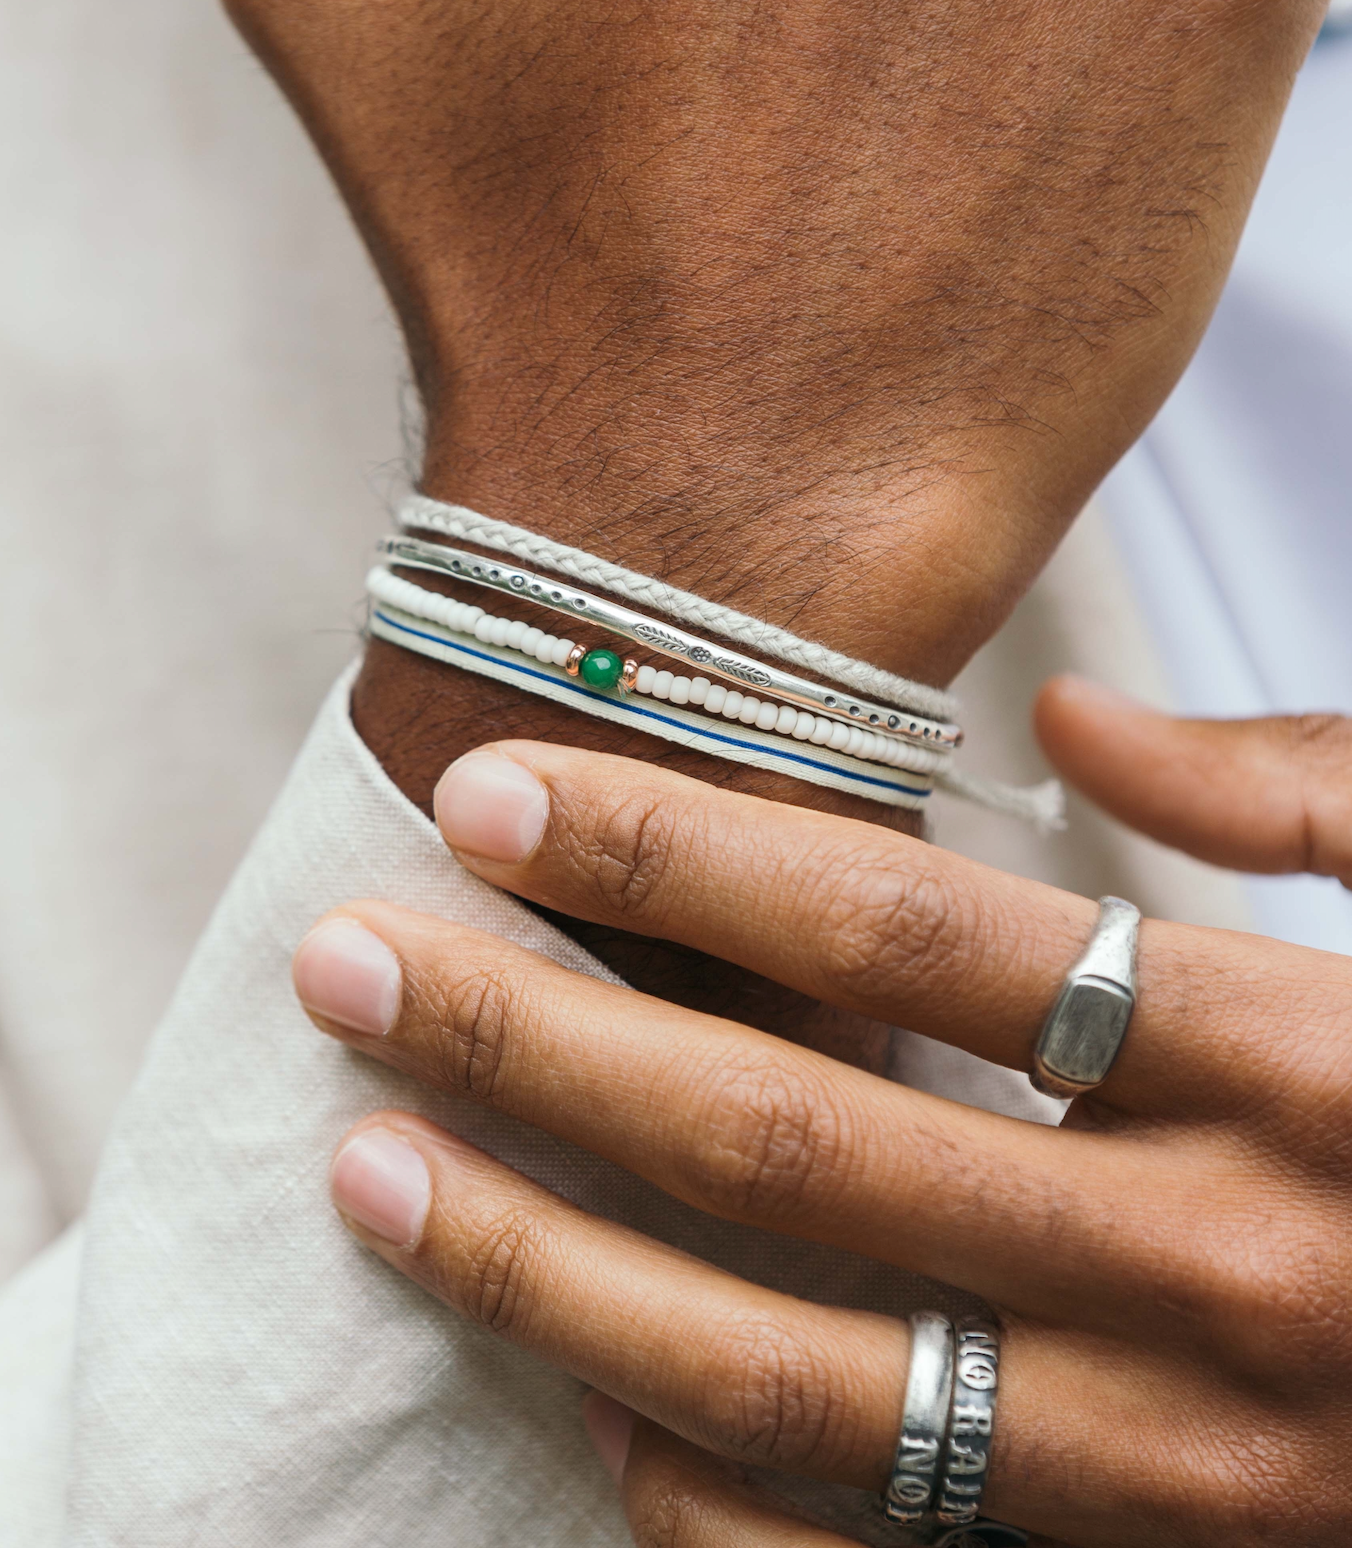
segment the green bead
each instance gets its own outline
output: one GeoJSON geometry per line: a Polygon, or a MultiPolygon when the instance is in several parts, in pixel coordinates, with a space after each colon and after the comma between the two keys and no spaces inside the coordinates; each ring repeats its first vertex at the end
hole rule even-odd
{"type": "Polygon", "coordinates": [[[612,650],[602,648],[588,651],[580,663],[580,676],[587,685],[599,689],[611,689],[619,682],[624,668],[622,658],[612,650]]]}

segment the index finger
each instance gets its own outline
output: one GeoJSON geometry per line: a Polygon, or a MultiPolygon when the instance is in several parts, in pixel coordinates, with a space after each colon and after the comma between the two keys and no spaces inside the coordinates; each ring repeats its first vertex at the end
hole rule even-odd
{"type": "MultiPolygon", "coordinates": [[[[643,763],[539,743],[505,742],[467,756],[449,769],[437,789],[436,810],[442,833],[465,865],[505,889],[564,913],[703,950],[834,1005],[954,1044],[991,1061],[1027,1071],[1041,1022],[1092,928],[1096,911],[1088,899],[996,870],[880,827],[724,791],[643,763]]],[[[1292,1060],[1319,1059],[1320,1039],[1309,1030],[1327,1022],[1330,985],[1345,1005],[1350,977],[1341,959],[1250,936],[1151,921],[1141,931],[1138,1008],[1121,1057],[1097,1097],[1134,1110],[1230,1111],[1252,1100],[1266,1070],[1292,1096],[1292,1060]],[[1279,1019],[1301,1029],[1279,1056],[1279,1019]]]]}

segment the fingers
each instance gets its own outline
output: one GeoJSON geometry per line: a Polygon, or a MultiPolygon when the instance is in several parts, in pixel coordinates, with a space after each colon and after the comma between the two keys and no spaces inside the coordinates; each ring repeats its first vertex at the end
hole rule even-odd
{"type": "Polygon", "coordinates": [[[1109,689],[1076,677],[1062,676],[1046,684],[1036,704],[1035,723],[1042,745],[1059,772],[1093,801],[1137,830],[1212,863],[1250,872],[1315,872],[1352,885],[1352,721],[1333,714],[1239,720],[1186,720],[1166,716],[1109,689]]]}
{"type": "Polygon", "coordinates": [[[849,1540],[787,1514],[747,1487],[730,1465],[632,1412],[604,1394],[595,1391],[584,1401],[583,1414],[593,1444],[617,1482],[635,1542],[642,1548],[846,1548],[849,1540]]]}
{"type": "MultiPolygon", "coordinates": [[[[727,1458],[875,1491],[885,1484],[897,1438],[909,1351],[906,1325],[891,1317],[801,1301],[744,1281],[576,1207],[423,1120],[388,1111],[365,1121],[346,1138],[332,1165],[333,1197],[351,1227],[368,1246],[463,1315],[578,1377],[705,1450],[727,1458]]],[[[1129,1351],[1119,1344],[1005,1319],[999,1405],[985,1507],[991,1515],[1081,1545],[1179,1541],[1179,1521],[1206,1520],[1219,1543],[1255,1509],[1265,1488],[1275,1495],[1270,1433],[1256,1436],[1253,1466],[1227,1452],[1223,1436],[1247,1433],[1251,1413],[1203,1368],[1129,1351]]],[[[643,1501],[664,1499],[660,1476],[645,1497],[646,1430],[636,1430],[636,1453],[625,1469],[626,1502],[637,1527],[649,1519],[643,1501]]],[[[673,1529],[695,1532],[703,1517],[686,1495],[688,1504],[673,1529]]],[[[766,1515],[741,1512],[739,1529],[772,1529],[766,1515]]],[[[717,1527],[723,1505],[716,1501],[704,1526],[717,1527]]]]}
{"type": "Polygon", "coordinates": [[[633,1231],[585,1212],[432,1125],[405,1114],[383,1113],[357,1127],[334,1157],[331,1186],[337,1206],[365,1243],[459,1312],[719,1454],[874,1489],[883,1482],[900,1419],[901,1381],[908,1350],[906,1325],[888,1318],[807,1303],[745,1282],[633,1231]]]}
{"type": "Polygon", "coordinates": [[[543,744],[511,742],[468,756],[451,767],[438,788],[436,811],[443,833],[464,864],[496,883],[564,913],[691,946],[858,1014],[943,1037],[990,1058],[1026,1067],[1034,1036],[1068,963],[1078,954],[1095,914],[1089,902],[976,866],[924,843],[863,824],[741,797],[645,764],[543,744]]]}
{"type": "Polygon", "coordinates": [[[588,978],[490,936],[381,904],[361,904],[315,928],[296,956],[297,990],[319,1024],[411,1074],[533,1124],[622,1165],[705,1212],[843,1247],[934,1276],[1033,1315],[1119,1317],[1145,1282],[1158,1283],[1180,1257],[1171,1222],[1189,1203],[1161,1158],[1124,1138],[1020,1123],[871,1077],[811,1050],[588,978]]]}
{"type": "MultiPolygon", "coordinates": [[[[922,842],[848,820],[742,797],[643,764],[545,744],[510,742],[470,755],[451,767],[438,789],[437,812],[445,836],[465,865],[497,884],[565,913],[695,947],[846,1011],[927,1034],[999,1063],[1026,1070],[1041,1022],[1093,926],[1094,906],[1082,898],[986,868],[922,842]]],[[[1138,1007],[1122,1053],[1094,1102],[1158,1116],[1234,1115],[1240,1107],[1294,1097],[1304,1067],[1318,1086],[1328,1080],[1329,1037],[1307,1035],[1352,1000],[1352,972],[1344,960],[1263,940],[1148,921],[1141,932],[1138,1007]]]]}

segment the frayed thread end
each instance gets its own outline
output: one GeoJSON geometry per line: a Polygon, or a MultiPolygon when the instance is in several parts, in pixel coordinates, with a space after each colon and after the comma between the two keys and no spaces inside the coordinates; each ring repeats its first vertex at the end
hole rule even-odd
{"type": "Polygon", "coordinates": [[[996,781],[977,778],[950,770],[936,775],[936,785],[949,793],[992,810],[1030,822],[1041,836],[1067,828],[1064,789],[1059,780],[1051,779],[1034,786],[1016,787],[996,781]]]}

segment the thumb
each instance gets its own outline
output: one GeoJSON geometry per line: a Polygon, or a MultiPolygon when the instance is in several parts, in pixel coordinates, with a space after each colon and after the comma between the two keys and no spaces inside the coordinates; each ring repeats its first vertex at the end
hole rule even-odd
{"type": "Polygon", "coordinates": [[[1212,863],[1244,871],[1272,873],[1307,871],[1335,877],[1352,887],[1352,720],[1331,714],[1237,720],[1186,720],[1165,716],[1117,692],[1071,675],[1045,683],[1034,709],[1035,730],[1049,759],[1066,780],[1112,815],[1153,838],[1212,863]]]}

